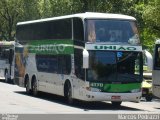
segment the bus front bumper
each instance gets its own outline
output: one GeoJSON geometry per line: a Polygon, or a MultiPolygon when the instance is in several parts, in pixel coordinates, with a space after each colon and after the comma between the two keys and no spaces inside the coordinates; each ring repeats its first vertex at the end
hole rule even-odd
{"type": "Polygon", "coordinates": [[[126,101],[139,102],[142,94],[141,92],[133,93],[110,93],[100,92],[96,92],[86,91],[84,96],[84,100],[87,101],[126,101]]]}

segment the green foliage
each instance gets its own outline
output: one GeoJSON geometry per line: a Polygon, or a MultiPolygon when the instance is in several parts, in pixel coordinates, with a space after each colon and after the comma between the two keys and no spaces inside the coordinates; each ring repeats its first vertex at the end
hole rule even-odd
{"type": "Polygon", "coordinates": [[[11,40],[14,38],[15,29],[16,27],[16,23],[22,21],[32,20],[50,17],[52,17],[71,14],[77,13],[88,12],[96,12],[113,13],[124,14],[133,16],[137,19],[140,33],[141,40],[145,49],[150,49],[148,50],[152,51],[154,42],[158,38],[160,38],[160,14],[158,14],[160,10],[160,0],[1,0],[0,3],[1,8],[0,9],[0,39],[11,40]]]}
{"type": "Polygon", "coordinates": [[[160,35],[160,13],[159,15],[160,7],[160,0],[151,0],[147,6],[146,5],[144,13],[143,16],[144,20],[145,18],[145,23],[154,33],[159,39],[160,35]]]}
{"type": "Polygon", "coordinates": [[[21,5],[22,6],[21,10],[22,8],[22,14],[21,12],[22,16],[21,20],[24,21],[38,19],[40,18],[39,3],[41,0],[20,0],[23,1],[21,5]]]}
{"type": "Polygon", "coordinates": [[[1,39],[9,40],[13,40],[14,35],[15,31],[15,25],[18,21],[19,13],[21,10],[20,8],[21,4],[21,0],[16,0],[18,1],[12,0],[1,0],[0,3],[0,7],[1,5],[0,10],[0,33],[1,39]]]}

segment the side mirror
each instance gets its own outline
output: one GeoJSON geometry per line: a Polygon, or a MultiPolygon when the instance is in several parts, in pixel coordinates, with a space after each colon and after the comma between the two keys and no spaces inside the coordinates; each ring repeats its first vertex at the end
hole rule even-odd
{"type": "Polygon", "coordinates": [[[151,53],[146,50],[144,50],[143,53],[145,56],[147,61],[147,65],[150,70],[152,70],[153,66],[153,59],[151,53]]]}
{"type": "Polygon", "coordinates": [[[85,48],[83,51],[83,68],[85,69],[89,68],[89,54],[87,50],[85,48]]]}

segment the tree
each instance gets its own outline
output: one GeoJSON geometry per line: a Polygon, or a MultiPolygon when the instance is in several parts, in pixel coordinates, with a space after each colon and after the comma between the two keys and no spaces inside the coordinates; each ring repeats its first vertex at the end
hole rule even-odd
{"type": "Polygon", "coordinates": [[[0,18],[1,16],[0,22],[1,20],[0,26],[0,30],[2,38],[3,39],[7,40],[11,40],[15,39],[12,37],[14,37],[15,29],[15,25],[17,21],[17,19],[19,15],[21,3],[21,0],[1,0],[0,3],[0,18]]]}
{"type": "Polygon", "coordinates": [[[21,3],[22,9],[21,7],[22,12],[21,21],[25,21],[39,19],[41,16],[40,11],[39,7],[40,9],[40,2],[43,0],[21,0],[22,2],[21,3]]]}
{"type": "Polygon", "coordinates": [[[39,11],[41,18],[47,18],[52,16],[51,6],[50,1],[51,0],[40,0],[39,5],[39,11]]]}
{"type": "Polygon", "coordinates": [[[156,37],[160,37],[160,14],[158,14],[160,10],[160,0],[151,0],[147,6],[146,5],[145,10],[143,14],[143,18],[145,19],[145,24],[152,29],[152,31],[158,36],[156,37]]]}
{"type": "Polygon", "coordinates": [[[144,7],[144,10],[142,16],[144,20],[144,26],[143,35],[144,43],[144,47],[150,49],[148,50],[153,51],[153,46],[155,42],[156,39],[160,38],[160,14],[158,14],[160,10],[160,1],[158,0],[150,0],[149,2],[148,0],[148,4],[144,7]]]}

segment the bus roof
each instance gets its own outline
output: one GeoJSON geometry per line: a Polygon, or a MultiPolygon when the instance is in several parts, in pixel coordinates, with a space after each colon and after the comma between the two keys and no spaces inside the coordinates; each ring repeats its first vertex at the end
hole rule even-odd
{"type": "Polygon", "coordinates": [[[21,25],[35,23],[50,21],[55,20],[65,19],[69,18],[73,18],[78,17],[82,19],[116,19],[131,20],[136,20],[134,17],[120,14],[103,13],[90,12],[85,12],[87,13],[83,13],[68,15],[62,16],[49,18],[41,19],[30,21],[21,22],[17,23],[17,25],[21,25]]]}

